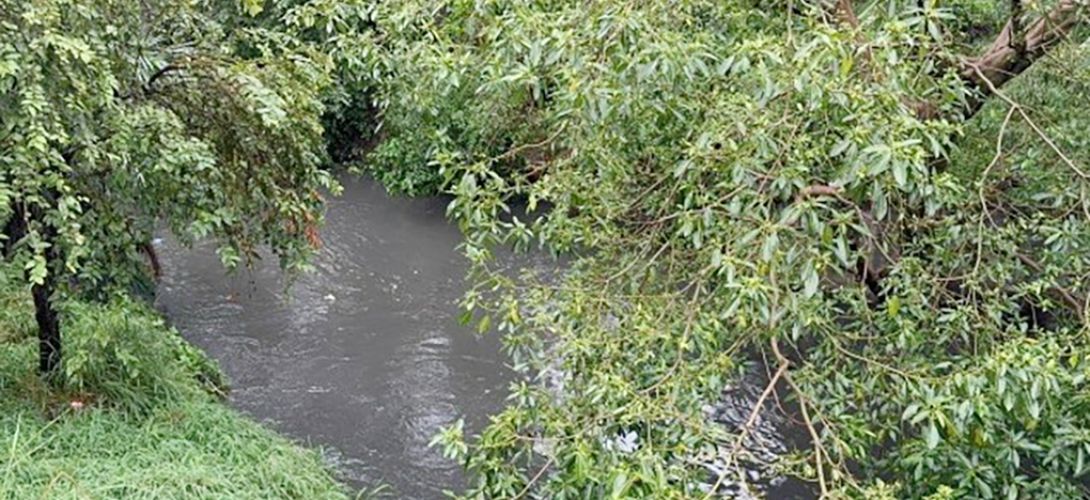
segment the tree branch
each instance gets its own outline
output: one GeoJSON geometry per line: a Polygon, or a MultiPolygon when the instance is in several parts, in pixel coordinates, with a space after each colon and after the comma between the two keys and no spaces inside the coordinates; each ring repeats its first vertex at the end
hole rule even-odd
{"type": "MultiPolygon", "coordinates": [[[[828,498],[830,493],[825,476],[825,458],[829,458],[821,439],[807,409],[807,401],[804,393],[795,383],[788,372],[784,371],[782,377],[795,393],[798,400],[805,425],[812,439],[815,467],[822,498],[828,498]]],[[[770,343],[775,356],[780,362],[782,366],[790,366],[790,361],[780,350],[777,342],[774,337],[770,343]]]]}
{"type": "Polygon", "coordinates": [[[1024,54],[1025,48],[1025,42],[1022,24],[1022,18],[1024,14],[1024,8],[1021,0],[1010,0],[1010,30],[1013,35],[1011,42],[1011,46],[1017,50],[1020,54],[1024,54]]]}
{"type": "MultiPolygon", "coordinates": [[[[1084,318],[1085,312],[1083,308],[1086,300],[1085,298],[1080,298],[1070,291],[1060,286],[1048,287],[1048,291],[1058,297],[1070,310],[1081,318],[1084,318]]],[[[1017,253],[1016,255],[1019,261],[1036,273],[1043,274],[1046,272],[1044,266],[1025,254],[1017,253]]]]}
{"type": "Polygon", "coordinates": [[[837,0],[834,9],[836,17],[839,21],[855,29],[859,28],[860,23],[852,5],[851,0],[837,0]]]}
{"type": "Polygon", "coordinates": [[[961,77],[977,91],[977,95],[968,101],[965,117],[973,116],[993,93],[992,88],[998,88],[1025,71],[1072,31],[1083,20],[1079,17],[1086,6],[1085,0],[1062,0],[1047,14],[1030,25],[1021,33],[1022,6],[1020,1],[1012,0],[1011,7],[1012,15],[1000,33],[987,50],[979,56],[965,60],[960,71],[961,77]]]}
{"type": "Polygon", "coordinates": [[[782,358],[779,367],[753,406],[749,415],[741,429],[716,481],[702,499],[707,500],[716,494],[735,462],[735,458],[754,427],[768,397],[774,392],[777,383],[786,372],[790,365],[789,361],[782,358]]]}
{"type": "Polygon", "coordinates": [[[125,94],[116,96],[122,100],[127,100],[139,97],[148,96],[154,92],[154,85],[157,81],[170,73],[182,70],[184,67],[174,64],[170,64],[161,68],[151,75],[147,81],[141,85],[139,91],[131,91],[125,94]]]}
{"type": "Polygon", "coordinates": [[[842,187],[823,184],[815,184],[804,187],[798,192],[798,198],[803,199],[826,196],[838,196],[843,191],[842,187]]]}

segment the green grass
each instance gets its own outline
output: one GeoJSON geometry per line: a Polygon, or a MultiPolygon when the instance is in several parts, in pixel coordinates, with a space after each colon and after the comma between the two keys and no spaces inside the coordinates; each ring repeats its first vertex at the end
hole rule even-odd
{"type": "Polygon", "coordinates": [[[82,357],[84,364],[66,375],[61,389],[49,388],[36,376],[36,350],[31,312],[24,293],[0,281],[0,499],[47,498],[347,498],[347,494],[315,451],[304,449],[253,422],[224,405],[208,390],[214,366],[181,340],[146,307],[124,300],[109,305],[73,307],[66,318],[72,358],[82,357]],[[73,408],[73,401],[83,402],[83,408],[73,408]],[[145,359],[127,358],[135,352],[145,359]]]}

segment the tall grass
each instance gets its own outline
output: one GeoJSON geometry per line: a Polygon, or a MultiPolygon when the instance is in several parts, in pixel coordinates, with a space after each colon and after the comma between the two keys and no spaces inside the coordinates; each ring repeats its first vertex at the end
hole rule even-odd
{"type": "Polygon", "coordinates": [[[146,416],[131,418],[123,413],[100,408],[67,413],[49,421],[30,408],[5,402],[0,408],[1,462],[0,471],[0,498],[346,498],[346,494],[329,473],[315,453],[306,451],[215,402],[189,402],[158,408],[146,416]]]}

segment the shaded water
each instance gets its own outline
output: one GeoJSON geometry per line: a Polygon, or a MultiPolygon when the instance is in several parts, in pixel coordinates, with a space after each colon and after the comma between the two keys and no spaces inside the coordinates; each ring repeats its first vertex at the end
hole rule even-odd
{"type": "MultiPolygon", "coordinates": [[[[445,218],[446,200],[392,198],[374,181],[345,177],[343,196],[331,199],[322,238],[325,246],[314,261],[315,269],[287,288],[275,262],[259,263],[254,270],[227,277],[210,245],[187,250],[169,241],[159,247],[164,273],[156,301],[183,335],[218,360],[232,382],[231,404],[299,441],[322,447],[348,483],[357,487],[388,484],[397,498],[441,498],[444,489],[459,490],[464,481],[460,467],[426,445],[440,428],[465,417],[468,432],[476,433],[501,406],[512,376],[495,337],[479,338],[457,324],[457,301],[463,292],[466,264],[456,249],[462,236],[445,218]]],[[[720,493],[732,498],[753,498],[735,477],[771,498],[813,498],[812,490],[775,476],[768,467],[785,450],[782,418],[761,419],[745,443],[751,454],[724,472],[721,456],[699,457],[707,464],[710,479],[723,474],[720,493]]],[[[740,429],[766,381],[756,376],[725,392],[719,404],[708,407],[706,417],[734,432],[740,429]]],[[[512,264],[550,265],[523,258],[512,264]]]]}
{"type": "Polygon", "coordinates": [[[285,292],[284,281],[274,261],[260,264],[252,271],[226,276],[213,250],[206,246],[188,250],[169,242],[159,248],[164,271],[157,302],[183,335],[217,359],[232,381],[231,403],[287,435],[327,449],[350,483],[359,486],[381,482],[391,485],[399,498],[439,498],[443,489],[457,488],[463,483],[459,467],[426,445],[439,429],[464,416],[469,429],[478,430],[501,405],[511,376],[494,337],[477,338],[456,322],[466,266],[456,249],[461,233],[444,218],[444,199],[392,199],[373,181],[345,178],[343,196],[331,199],[322,238],[325,246],[314,261],[315,270],[303,276],[285,292]]]}

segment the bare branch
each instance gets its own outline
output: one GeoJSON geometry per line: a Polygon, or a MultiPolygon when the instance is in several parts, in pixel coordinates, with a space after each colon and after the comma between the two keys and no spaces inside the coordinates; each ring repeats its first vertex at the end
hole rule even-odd
{"type": "Polygon", "coordinates": [[[141,84],[138,91],[134,90],[122,95],[116,96],[122,100],[127,100],[140,97],[145,97],[151,95],[155,90],[154,86],[157,81],[171,73],[183,70],[181,65],[169,64],[154,72],[145,83],[141,84]]]}
{"type": "Polygon", "coordinates": [[[833,186],[822,184],[816,184],[805,187],[799,191],[798,196],[800,198],[806,198],[828,196],[837,196],[842,192],[842,188],[838,186],[833,186]]]}
{"type": "MultiPolygon", "coordinates": [[[[1049,292],[1056,295],[1076,314],[1082,318],[1085,313],[1083,306],[1086,299],[1080,299],[1071,292],[1063,287],[1056,286],[1049,288],[1049,292]]],[[[1045,272],[1044,266],[1027,256],[1018,252],[1017,256],[1020,261],[1036,273],[1041,274],[1045,272]]]]}
{"type": "Polygon", "coordinates": [[[534,484],[538,481],[555,461],[555,457],[550,457],[547,461],[514,498],[517,499],[523,498],[530,490],[534,484]]]}
{"type": "Polygon", "coordinates": [[[988,78],[978,67],[972,68],[990,92],[997,96],[1010,106],[1012,109],[1016,110],[1031,128],[1070,169],[1080,177],[1084,179],[1090,179],[1090,174],[1079,168],[1029,116],[1021,105],[1016,102],[999,90],[997,85],[988,78]]]}
{"type": "MultiPolygon", "coordinates": [[[[825,476],[825,461],[824,457],[829,458],[821,439],[813,423],[808,410],[804,392],[798,387],[786,371],[781,376],[796,394],[805,425],[812,439],[815,465],[819,486],[821,493],[821,498],[829,498],[829,491],[825,476]]],[[[789,365],[790,361],[780,350],[777,342],[773,338],[771,345],[773,352],[782,365],[789,365]]]]}
{"type": "Polygon", "coordinates": [[[712,497],[722,484],[743,445],[745,440],[751,432],[764,405],[769,396],[775,391],[775,387],[779,380],[783,377],[791,363],[784,358],[776,371],[752,408],[750,413],[734,443],[721,472],[718,476],[716,481],[703,498],[706,500],[712,497]]]}

